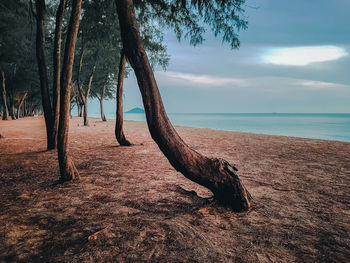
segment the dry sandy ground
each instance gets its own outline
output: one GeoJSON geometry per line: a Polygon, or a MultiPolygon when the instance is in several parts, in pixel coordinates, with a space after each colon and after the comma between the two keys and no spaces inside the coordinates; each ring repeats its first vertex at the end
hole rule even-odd
{"type": "Polygon", "coordinates": [[[234,213],[227,208],[221,207],[207,198],[210,193],[186,179],[174,170],[149,136],[146,124],[139,122],[126,122],[126,136],[137,145],[130,147],[118,147],[113,135],[114,121],[103,123],[97,119],[90,119],[90,127],[82,127],[82,119],[77,118],[71,119],[70,140],[71,153],[81,175],[81,180],[57,185],[58,173],[56,151],[45,152],[45,134],[43,118],[26,118],[15,121],[0,121],[0,132],[5,137],[0,140],[0,262],[350,262],[350,143],[336,142],[220,131],[182,127],[177,127],[178,132],[195,149],[207,155],[225,158],[239,168],[239,174],[255,200],[254,206],[249,212],[234,213]]]}

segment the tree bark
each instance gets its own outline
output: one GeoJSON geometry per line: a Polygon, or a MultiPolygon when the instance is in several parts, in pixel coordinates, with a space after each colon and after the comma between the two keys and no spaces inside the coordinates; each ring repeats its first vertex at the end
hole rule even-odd
{"type": "Polygon", "coordinates": [[[51,107],[51,103],[49,94],[48,83],[47,70],[46,66],[44,50],[45,36],[45,14],[46,10],[45,4],[45,0],[36,0],[36,16],[37,22],[36,45],[36,55],[37,59],[40,78],[40,83],[42,102],[46,127],[47,139],[47,149],[49,150],[55,148],[55,145],[53,135],[53,112],[51,107]]]}
{"type": "Polygon", "coordinates": [[[74,59],[74,52],[79,24],[82,0],[72,0],[72,9],[69,24],[66,40],[65,50],[62,70],[60,82],[60,112],[59,116],[58,143],[57,147],[58,151],[58,156],[60,171],[60,181],[67,181],[79,177],[78,172],[69,154],[68,147],[69,118],[71,85],[72,70],[74,59]]]}
{"type": "Polygon", "coordinates": [[[123,127],[123,87],[125,70],[126,58],[123,50],[122,50],[120,55],[120,59],[118,75],[117,91],[116,96],[116,117],[115,132],[115,136],[117,140],[121,146],[128,146],[132,145],[126,138],[124,134],[123,127]]]}
{"type": "Polygon", "coordinates": [[[4,120],[8,120],[9,113],[7,103],[6,87],[5,84],[5,74],[2,70],[1,74],[2,76],[2,92],[3,108],[3,112],[2,119],[4,120]]]}
{"type": "Polygon", "coordinates": [[[160,94],[139,33],[132,0],[115,0],[116,4],[124,51],[129,61],[135,72],[142,97],[145,109],[148,126],[152,137],[174,168],[189,179],[210,189],[213,193],[215,198],[223,204],[228,205],[235,211],[241,211],[249,209],[250,205],[251,196],[245,188],[236,173],[237,169],[226,161],[221,159],[213,159],[202,155],[189,147],[179,136],[170,122],[165,111],[160,94]]]}
{"type": "Polygon", "coordinates": [[[52,134],[54,142],[54,147],[57,148],[57,139],[58,127],[59,117],[60,83],[60,70],[61,50],[62,28],[63,19],[67,0],[61,0],[57,10],[56,15],[56,19],[55,36],[54,40],[53,63],[53,127],[52,134]]]}

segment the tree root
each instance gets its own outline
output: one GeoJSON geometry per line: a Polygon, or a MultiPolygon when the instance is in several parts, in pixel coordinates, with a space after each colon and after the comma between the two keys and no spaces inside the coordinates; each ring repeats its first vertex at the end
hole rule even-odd
{"type": "Polygon", "coordinates": [[[236,175],[237,168],[230,164],[226,160],[220,159],[210,159],[213,161],[214,165],[212,172],[215,176],[220,178],[220,180],[217,180],[210,189],[214,192],[214,198],[220,203],[224,205],[230,206],[233,210],[237,212],[244,211],[248,210],[251,206],[252,197],[249,192],[245,188],[237,174],[236,175]]]}

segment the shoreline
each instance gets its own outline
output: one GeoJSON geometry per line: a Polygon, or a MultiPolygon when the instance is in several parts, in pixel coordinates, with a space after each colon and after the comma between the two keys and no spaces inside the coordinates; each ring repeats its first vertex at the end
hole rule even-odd
{"type": "MultiPolygon", "coordinates": [[[[217,128],[200,127],[183,125],[177,125],[172,123],[174,127],[183,127],[201,129],[207,129],[215,131],[220,131],[231,132],[249,134],[261,135],[274,136],[287,137],[299,139],[304,139],[317,140],[334,142],[349,143],[350,143],[350,141],[345,141],[334,139],[326,139],[307,137],[302,137],[287,135],[276,134],[260,133],[251,132],[245,131],[229,130],[217,128]]],[[[124,122],[128,122],[129,121],[145,123],[147,124],[147,121],[137,120],[126,120],[124,117],[124,122]]],[[[89,119],[102,119],[99,117],[89,117],[89,119]]],[[[107,118],[107,121],[111,121],[115,122],[115,119],[107,118]]],[[[80,118],[82,117],[73,116],[73,118],[80,118]]],[[[345,115],[350,115],[347,113],[345,113],[345,115]]]]}

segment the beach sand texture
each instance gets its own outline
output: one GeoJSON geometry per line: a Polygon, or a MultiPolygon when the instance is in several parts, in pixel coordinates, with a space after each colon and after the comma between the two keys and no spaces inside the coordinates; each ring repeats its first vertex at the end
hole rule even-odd
{"type": "Polygon", "coordinates": [[[131,147],[119,147],[114,137],[114,121],[102,122],[98,119],[90,119],[90,127],[82,127],[82,118],[73,117],[70,124],[70,152],[80,173],[80,180],[57,185],[59,175],[56,151],[46,151],[44,118],[36,117],[10,121],[0,121],[0,133],[5,137],[0,140],[0,262],[233,262],[350,262],[350,143],[253,134],[184,127],[175,127],[183,139],[196,150],[206,155],[224,158],[237,166],[239,175],[254,199],[254,205],[248,212],[236,213],[211,201],[211,193],[187,179],[173,169],[151,138],[145,122],[125,121],[125,135],[135,145],[131,147]]]}

